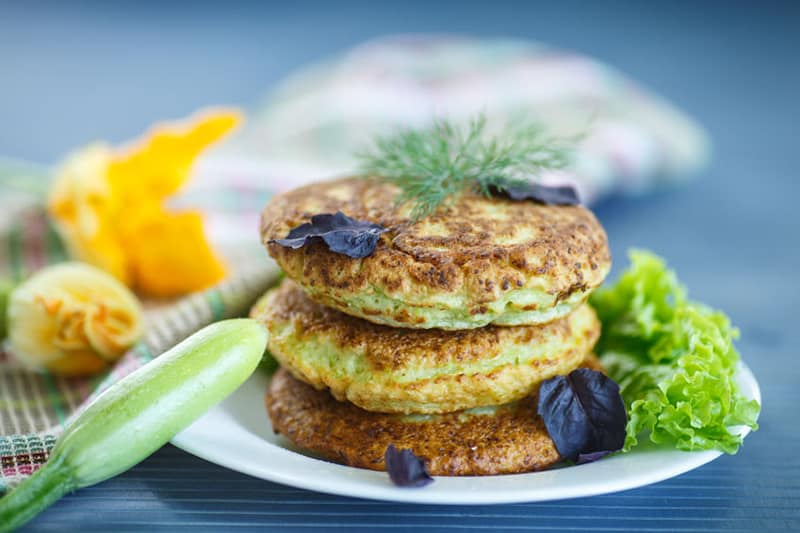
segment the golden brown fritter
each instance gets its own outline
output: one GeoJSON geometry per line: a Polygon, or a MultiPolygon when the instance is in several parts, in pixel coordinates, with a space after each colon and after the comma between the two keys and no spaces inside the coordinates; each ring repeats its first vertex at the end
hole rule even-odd
{"type": "Polygon", "coordinates": [[[440,413],[487,405],[495,405],[518,400],[535,392],[541,380],[576,369],[592,349],[599,335],[600,325],[592,309],[585,304],[566,317],[540,326],[495,326],[459,331],[398,329],[374,324],[325,307],[311,300],[293,281],[286,279],[279,287],[267,293],[253,308],[251,316],[265,324],[270,334],[268,348],[278,361],[300,379],[319,389],[328,388],[337,399],[349,401],[366,410],[382,412],[417,413],[440,413]]]}
{"type": "Polygon", "coordinates": [[[410,449],[427,461],[431,474],[449,476],[507,474],[543,469],[559,461],[560,457],[535,408],[535,400],[530,397],[517,405],[483,409],[485,414],[454,413],[442,415],[409,416],[367,412],[349,403],[338,401],[325,391],[319,391],[295,379],[284,369],[280,369],[272,379],[266,401],[273,429],[297,445],[338,463],[376,470],[384,470],[384,453],[389,444],[410,449]]]}
{"type": "Polygon", "coordinates": [[[553,206],[466,194],[434,214],[413,224],[409,219],[410,205],[395,205],[399,189],[394,185],[360,177],[309,185],[275,197],[262,212],[262,238],[268,250],[289,277],[297,281],[318,302],[376,323],[409,328],[436,328],[454,330],[479,327],[492,323],[502,325],[527,325],[544,323],[566,315],[579,306],[593,289],[601,284],[610,269],[610,256],[605,233],[593,214],[581,206],[553,206]],[[291,229],[309,221],[312,215],[340,211],[355,219],[378,223],[387,229],[373,254],[360,260],[331,252],[322,242],[294,250],[269,241],[286,237],[291,229]]]}
{"type": "MultiPolygon", "coordinates": [[[[536,397],[531,396],[513,404],[438,415],[405,415],[368,412],[346,402],[338,401],[325,391],[319,391],[293,377],[284,369],[280,369],[272,379],[265,399],[273,429],[295,444],[341,464],[376,470],[384,470],[384,453],[389,444],[408,449],[426,460],[431,474],[449,476],[510,474],[544,469],[559,461],[560,457],[536,410],[536,397]]],[[[604,370],[594,355],[590,355],[583,365],[599,371],[604,370]]]]}

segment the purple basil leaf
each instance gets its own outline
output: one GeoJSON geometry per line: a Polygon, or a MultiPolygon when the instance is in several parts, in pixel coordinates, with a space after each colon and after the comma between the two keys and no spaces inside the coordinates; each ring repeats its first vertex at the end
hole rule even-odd
{"type": "Polygon", "coordinates": [[[381,234],[388,230],[377,224],[353,219],[340,212],[333,214],[319,214],[311,217],[311,222],[305,223],[292,229],[284,239],[275,239],[270,241],[285,247],[296,249],[316,240],[323,240],[332,252],[343,254],[353,258],[362,258],[371,255],[374,251],[381,234]]]}
{"type": "Polygon", "coordinates": [[[405,449],[399,450],[391,444],[386,449],[384,458],[387,471],[392,482],[396,485],[402,487],[422,487],[434,481],[428,472],[423,460],[415,455],[410,449],[405,449]]]}
{"type": "Polygon", "coordinates": [[[620,395],[618,384],[602,373],[584,368],[578,368],[566,376],[558,376],[544,381],[540,386],[538,404],[538,413],[543,419],[548,432],[561,456],[572,461],[578,461],[580,456],[584,456],[585,461],[593,459],[598,452],[610,453],[621,449],[625,441],[627,418],[624,403],[620,395]]]}
{"type": "Polygon", "coordinates": [[[584,464],[593,462],[598,460],[614,452],[610,450],[604,450],[585,454],[579,454],[576,463],[579,464],[584,464]]]}
{"type": "Polygon", "coordinates": [[[493,185],[489,187],[490,194],[497,196],[505,196],[515,201],[532,200],[536,202],[551,205],[578,205],[580,202],[576,190],[571,186],[549,186],[530,182],[520,185],[493,185]]]}

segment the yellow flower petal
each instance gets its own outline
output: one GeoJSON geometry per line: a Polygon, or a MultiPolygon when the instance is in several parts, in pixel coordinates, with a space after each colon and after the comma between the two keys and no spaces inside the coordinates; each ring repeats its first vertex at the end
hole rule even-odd
{"type": "Polygon", "coordinates": [[[136,285],[144,294],[161,297],[172,296],[208,287],[221,280],[225,274],[225,268],[205,239],[201,214],[193,212],[184,212],[177,214],[165,213],[141,229],[137,239],[131,242],[129,252],[135,259],[134,277],[136,285]]]}
{"type": "Polygon", "coordinates": [[[55,373],[74,376],[95,373],[117,359],[140,338],[143,330],[141,306],[128,288],[104,271],[83,263],[64,263],[44,268],[13,290],[9,299],[7,314],[8,320],[8,339],[12,354],[33,369],[47,369],[55,373]]]}
{"type": "Polygon", "coordinates": [[[47,369],[54,374],[67,377],[75,377],[92,375],[100,372],[106,368],[108,363],[89,350],[81,352],[74,352],[68,357],[63,358],[50,362],[47,369]]]}
{"type": "Polygon", "coordinates": [[[106,171],[111,159],[111,149],[107,145],[98,143],[71,154],[57,173],[49,194],[48,209],[71,257],[94,265],[110,273],[125,283],[129,282],[127,262],[122,243],[118,237],[115,225],[108,222],[114,220],[117,214],[112,202],[111,193],[106,177],[106,171]]]}
{"type": "Polygon", "coordinates": [[[193,162],[203,150],[235,127],[242,120],[239,112],[224,110],[216,113],[201,113],[186,123],[158,125],[145,137],[123,150],[115,151],[103,144],[93,145],[73,154],[60,168],[50,195],[49,210],[72,257],[98,266],[143,293],[161,296],[170,296],[202,289],[224,277],[224,267],[206,240],[199,213],[169,213],[163,203],[187,182],[193,162]]]}
{"type": "Polygon", "coordinates": [[[108,170],[108,180],[116,196],[135,201],[145,199],[163,199],[177,192],[189,178],[189,172],[194,161],[202,151],[225,135],[241,122],[241,115],[233,111],[222,111],[215,113],[204,113],[183,124],[161,124],[152,129],[144,139],[137,142],[130,148],[115,155],[108,170]]]}

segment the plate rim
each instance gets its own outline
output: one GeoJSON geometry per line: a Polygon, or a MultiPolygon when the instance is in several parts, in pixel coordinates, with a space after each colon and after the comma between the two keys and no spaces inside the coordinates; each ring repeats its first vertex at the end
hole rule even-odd
{"type": "MultiPolygon", "coordinates": [[[[288,464],[296,460],[315,462],[319,467],[339,473],[340,477],[332,480],[326,476],[320,477],[297,473],[285,467],[269,470],[258,467],[258,463],[239,458],[236,454],[222,453],[212,447],[208,448],[197,444],[192,437],[192,428],[203,424],[204,415],[191,426],[174,437],[170,442],[175,446],[204,460],[247,475],[288,486],[327,494],[381,501],[438,505],[477,505],[553,501],[613,493],[641,487],[669,479],[700,467],[724,455],[721,451],[713,450],[686,452],[670,449],[663,451],[687,454],[686,460],[680,462],[676,468],[665,468],[618,478],[605,478],[599,483],[596,478],[586,484],[561,487],[554,493],[548,493],[540,487],[527,490],[503,491],[478,491],[450,493],[446,490],[407,489],[392,486],[385,473],[346,466],[307,456],[273,443],[264,441],[279,460],[283,455],[288,464]],[[380,483],[367,483],[363,480],[352,478],[346,474],[355,470],[360,474],[375,477],[380,483]]],[[[457,484],[461,480],[479,480],[495,478],[522,478],[540,475],[557,470],[495,476],[434,477],[439,485],[457,484]]],[[[737,380],[746,384],[752,398],[762,403],[760,387],[754,375],[747,365],[739,361],[737,380]]],[[[610,465],[614,461],[624,460],[628,455],[620,455],[595,463],[566,468],[584,468],[599,465],[610,465]]],[[[745,427],[740,431],[744,439],[750,432],[750,428],[745,427]]],[[[220,409],[219,405],[211,409],[220,409]]]]}

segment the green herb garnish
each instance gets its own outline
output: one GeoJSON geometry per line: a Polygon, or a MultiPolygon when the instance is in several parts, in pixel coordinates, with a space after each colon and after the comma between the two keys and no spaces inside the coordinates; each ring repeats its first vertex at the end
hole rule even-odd
{"type": "Polygon", "coordinates": [[[530,182],[526,178],[539,175],[542,171],[563,168],[570,161],[571,141],[547,137],[541,125],[528,122],[507,128],[499,135],[488,134],[486,117],[482,114],[470,121],[466,130],[445,119],[436,120],[430,127],[418,129],[404,129],[392,134],[377,138],[372,148],[358,154],[360,170],[364,175],[392,182],[402,190],[397,203],[412,202],[411,219],[417,220],[433,213],[441,206],[451,204],[460,193],[471,191],[490,196],[493,190],[524,186],[530,182]]]}

